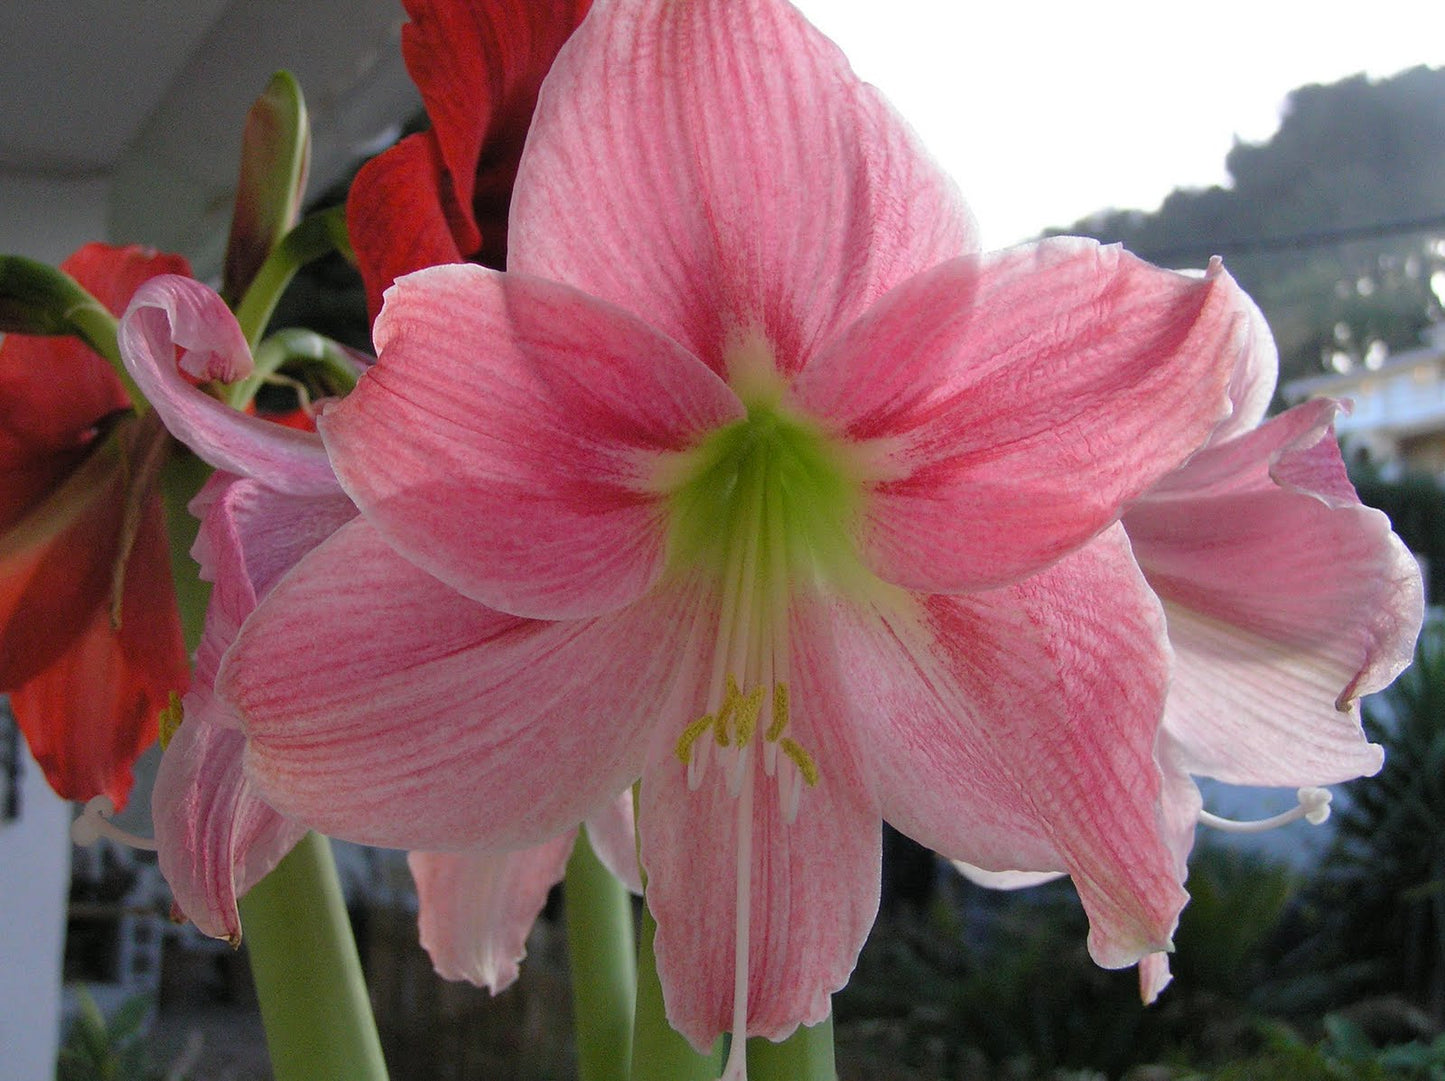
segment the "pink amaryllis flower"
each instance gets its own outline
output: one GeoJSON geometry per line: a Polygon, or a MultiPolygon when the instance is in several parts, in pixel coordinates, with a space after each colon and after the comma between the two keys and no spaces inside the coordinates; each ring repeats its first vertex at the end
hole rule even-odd
{"type": "MultiPolygon", "coordinates": [[[[134,760],[156,739],[158,715],[171,694],[186,687],[188,667],[171,580],[161,503],[154,486],[169,438],[152,417],[136,421],[121,383],[104,359],[74,338],[11,335],[0,346],[0,691],[8,692],[17,721],[53,789],[66,799],[85,800],[104,794],[119,808],[129,798],[134,760]]],[[[189,273],[185,259],[141,248],[88,244],[60,266],[117,315],[141,283],[159,273],[189,273]]]]}
{"type": "MultiPolygon", "coordinates": [[[[1299,810],[1276,820],[1305,817],[1322,810],[1311,790],[1377,772],[1382,751],[1367,740],[1360,723],[1357,699],[1385,687],[1409,664],[1424,614],[1420,569],[1380,511],[1362,505],[1348,479],[1331,426],[1340,403],[1319,398],[1265,421],[1278,370],[1277,352],[1261,313],[1251,307],[1251,337],[1230,385],[1235,411],[1200,452],[1155,485],[1127,509],[1122,521],[1143,574],[1162,601],[1175,663],[1158,754],[1175,775],[1205,776],[1234,784],[1302,789],[1299,810]]],[[[1175,801],[1167,812],[1188,841],[1200,812],[1199,794],[1192,784],[1169,786],[1175,801]]],[[[1144,1001],[1152,1001],[1171,979],[1167,957],[1160,952],[1139,965],[1144,1001]]],[[[982,884],[1005,888],[1031,885],[1054,876],[1023,873],[988,874],[964,865],[959,870],[982,884]]]]}
{"type": "Polygon", "coordinates": [[[1222,271],[1200,280],[1155,269],[1118,250],[1068,238],[980,257],[964,206],[885,103],[789,5],[768,0],[599,4],[561,52],[544,86],[516,183],[506,274],[475,266],[434,267],[397,282],[375,327],[379,362],[318,427],[359,517],[303,558],[255,610],[223,664],[217,688],[242,717],[248,774],[278,807],[331,833],[401,847],[532,844],[573,824],[640,776],[640,840],[669,1020],[698,1047],[725,1031],[776,1038],[826,1015],[877,910],[881,818],[939,851],[989,867],[1071,871],[1081,885],[1096,959],[1120,966],[1165,947],[1182,901],[1176,839],[1161,815],[1164,779],[1153,756],[1168,675],[1163,616],[1115,524],[1122,506],[1184,460],[1228,413],[1227,382],[1248,337],[1246,301],[1222,271]],[[318,636],[347,648],[310,651],[318,636]]]}
{"type": "MultiPolygon", "coordinates": [[[[160,866],[173,891],[177,909],[205,933],[238,943],[242,929],[236,900],[275,866],[304,834],[307,826],[272,809],[242,771],[245,740],[234,712],[213,692],[217,666],[256,604],[297,561],[357,514],[335,480],[318,437],[234,411],[195,388],[194,382],[231,381],[249,376],[253,361],[233,316],[217,293],[189,279],[162,276],[138,291],[121,323],[120,341],[130,370],[168,425],[220,470],[191,504],[203,524],[193,551],[203,578],[214,583],[193,681],[182,703],[185,718],[166,748],[151,801],[160,866]]],[[[411,854],[410,863],[418,885],[421,941],[442,975],[501,990],[515,980],[529,930],[565,867],[576,831],[566,831],[535,848],[506,852],[475,850],[411,854]]],[[[631,794],[625,793],[587,820],[590,838],[600,857],[626,884],[640,893],[632,820],[631,794]]]]}
{"type": "MultiPolygon", "coordinates": [[[[1122,522],[1144,575],[1163,603],[1176,664],[1166,707],[1161,755],[1174,769],[1235,784],[1310,789],[1376,773],[1383,762],[1382,749],[1368,742],[1361,726],[1357,699],[1387,686],[1410,663],[1425,611],[1420,569],[1381,511],[1362,505],[1347,475],[1331,425],[1341,403],[1319,398],[1264,421],[1277,376],[1277,353],[1261,315],[1254,312],[1255,343],[1233,379],[1234,415],[1186,465],[1162,479],[1128,510],[1122,522]]],[[[1140,966],[1145,1001],[1155,997],[1170,977],[1163,954],[1140,966]]],[[[1199,808],[1192,786],[1185,793],[1181,817],[1199,808]]]]}
{"type": "Polygon", "coordinates": [[[504,266],[507,238],[507,212],[519,160],[540,85],[560,47],[586,13],[592,0],[403,0],[411,21],[402,28],[402,49],[410,73],[422,95],[432,128],[406,138],[361,168],[346,200],[348,227],[364,281],[371,317],[380,311],[382,292],[399,276],[424,267],[470,259],[500,269],[504,266]]]}

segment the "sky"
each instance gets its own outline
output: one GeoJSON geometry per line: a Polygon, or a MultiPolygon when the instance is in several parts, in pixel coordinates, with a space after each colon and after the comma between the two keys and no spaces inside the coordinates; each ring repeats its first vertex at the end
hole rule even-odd
{"type": "Polygon", "coordinates": [[[1159,0],[1103,0],[1069,3],[999,0],[796,0],[808,17],[843,48],[859,75],[882,89],[960,186],[979,221],[985,248],[1002,247],[1108,207],[1154,209],[1174,187],[1202,187],[1226,182],[1224,158],[1235,141],[1263,142],[1276,130],[1286,94],[1299,85],[1331,82],[1361,71],[1376,79],[1422,63],[1445,67],[1445,0],[1378,0],[1350,6],[1287,0],[1211,0],[1206,4],[1159,0]]]}

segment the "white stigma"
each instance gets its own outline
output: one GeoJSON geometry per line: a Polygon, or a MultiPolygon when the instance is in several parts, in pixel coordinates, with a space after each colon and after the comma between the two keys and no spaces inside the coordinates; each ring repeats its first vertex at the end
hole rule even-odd
{"type": "Polygon", "coordinates": [[[1224,832],[1238,834],[1255,834],[1269,831],[1302,819],[1313,825],[1320,825],[1329,818],[1332,795],[1327,789],[1316,787],[1303,787],[1297,790],[1298,806],[1288,811],[1259,821],[1239,821],[1226,818],[1201,810],[1199,814],[1199,823],[1224,832]]]}
{"type": "Polygon", "coordinates": [[[73,843],[82,846],[92,846],[102,837],[139,850],[154,851],[158,848],[155,841],[128,832],[113,824],[109,819],[115,814],[115,805],[109,797],[103,794],[94,797],[86,803],[81,815],[73,821],[70,832],[73,843]]]}

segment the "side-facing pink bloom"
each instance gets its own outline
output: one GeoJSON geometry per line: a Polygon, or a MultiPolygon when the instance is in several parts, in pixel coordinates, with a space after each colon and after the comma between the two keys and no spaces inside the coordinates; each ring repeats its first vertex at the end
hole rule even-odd
{"type": "MultiPolygon", "coordinates": [[[[174,893],[177,908],[207,934],[238,942],[242,931],[236,900],[275,866],[304,834],[307,826],[276,811],[258,794],[241,768],[245,741],[234,712],[213,691],[218,664],[261,597],[299,560],[357,514],[337,483],[315,432],[296,431],[234,411],[196,389],[189,379],[234,381],[249,374],[253,361],[232,315],[218,295],[190,279],[163,277],[139,290],[121,324],[121,344],[131,372],[171,428],[219,469],[191,506],[203,523],[192,554],[214,587],[182,722],[163,758],[152,800],[160,865],[174,893]]],[[[561,880],[576,831],[568,831],[535,848],[509,852],[475,851],[411,854],[410,863],[419,888],[421,939],[442,974],[501,990],[515,979],[528,933],[552,885],[561,880]]],[[[601,858],[629,886],[640,893],[629,792],[588,819],[589,835],[601,858]]],[[[347,649],[346,642],[322,643],[320,648],[347,649]]]]}
{"type": "MultiPolygon", "coordinates": [[[[8,692],[19,725],[53,789],[64,798],[84,801],[104,793],[119,807],[129,798],[134,760],[156,739],[158,715],[171,694],[186,687],[188,668],[171,580],[163,513],[154,482],[167,450],[167,435],[151,417],[136,423],[120,381],[105,361],[77,339],[11,334],[0,345],[0,691],[8,692]]],[[[189,273],[185,259],[145,249],[89,244],[60,266],[117,315],[141,283],[159,273],[189,273]]]]}
{"type": "Polygon", "coordinates": [[[561,52],[543,88],[514,192],[507,274],[475,266],[435,267],[399,281],[374,329],[380,361],[318,425],[339,477],[361,514],[302,560],[254,612],[223,664],[217,687],[243,719],[249,775],[280,808],[331,833],[406,847],[533,844],[570,826],[640,776],[642,849],[669,1020],[699,1047],[724,1030],[776,1038],[826,1015],[877,910],[881,817],[937,850],[984,866],[1073,872],[1091,917],[1093,956],[1117,967],[1165,947],[1184,897],[1154,749],[1168,676],[1163,616],[1115,524],[1122,507],[1195,451],[1229,410],[1227,382],[1248,337],[1247,302],[1222,271],[1200,279],[1160,271],[1117,250],[1069,238],[979,257],[966,209],[886,104],[792,8],[775,0],[600,3],[561,52]],[[318,637],[351,645],[319,655],[302,647],[318,637]]]}
{"type": "MultiPolygon", "coordinates": [[[[1158,753],[1165,768],[1175,775],[1206,776],[1233,784],[1312,789],[1375,773],[1383,762],[1381,749],[1366,741],[1356,700],[1389,684],[1409,663],[1424,614],[1420,569],[1381,512],[1362,505],[1348,479],[1331,426],[1340,403],[1320,398],[1264,420],[1277,378],[1277,352],[1261,313],[1251,308],[1251,340],[1230,383],[1234,412],[1199,453],[1157,483],[1125,512],[1123,524],[1143,574],[1163,604],[1175,663],[1158,753]]],[[[1201,806],[1193,784],[1174,784],[1166,813],[1184,838],[1180,856],[1186,854],[1201,806]]],[[[1140,961],[1141,991],[1151,1002],[1171,979],[1166,954],[1158,953],[1140,961]]],[[[992,874],[961,865],[962,872],[983,885],[1016,889],[1054,876],[1021,873],[992,874]]]]}
{"type": "MultiPolygon", "coordinates": [[[[1341,404],[1319,398],[1265,421],[1277,374],[1277,352],[1262,317],[1255,311],[1255,342],[1232,380],[1233,416],[1189,462],[1160,481],[1129,509],[1122,520],[1141,570],[1163,603],[1175,662],[1159,753],[1170,768],[1235,784],[1312,789],[1378,772],[1384,756],[1362,731],[1357,699],[1385,687],[1410,663],[1424,613],[1420,568],[1381,512],[1362,505],[1346,474],[1331,423],[1341,404]]],[[[1169,980],[1167,960],[1161,955],[1140,968],[1144,997],[1150,1001],[1169,980]]],[[[1189,802],[1175,813],[1185,819],[1199,808],[1193,787],[1179,790],[1189,802]]]]}
{"type": "Polygon", "coordinates": [[[382,293],[399,276],[428,266],[471,259],[500,270],[504,266],[507,238],[507,213],[516,172],[539,87],[559,48],[588,11],[591,0],[402,0],[411,20],[402,30],[402,49],[409,71],[423,98],[432,128],[406,138],[364,166],[355,179],[347,200],[348,226],[365,285],[372,318],[380,310],[382,293]]]}

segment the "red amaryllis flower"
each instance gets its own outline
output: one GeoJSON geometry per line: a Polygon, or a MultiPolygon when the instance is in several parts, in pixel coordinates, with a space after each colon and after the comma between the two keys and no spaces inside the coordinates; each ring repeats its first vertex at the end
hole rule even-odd
{"type": "MultiPolygon", "coordinates": [[[[10,693],[13,711],[51,786],[63,797],[82,801],[103,793],[122,807],[132,786],[132,762],[156,739],[158,714],[171,692],[185,689],[189,671],[170,576],[162,508],[151,485],[169,438],[154,416],[133,419],[123,386],[104,360],[74,338],[9,335],[0,347],[0,689],[10,693]]],[[[136,247],[120,248],[90,243],[61,266],[117,315],[140,284],[158,273],[189,273],[185,259],[136,247]]]]}
{"type": "Polygon", "coordinates": [[[379,312],[382,292],[399,276],[424,267],[472,259],[500,270],[505,262],[508,208],[518,164],[540,85],[560,47],[587,12],[592,0],[487,0],[466,4],[436,0],[403,0],[412,21],[403,28],[402,45],[409,72],[421,92],[433,128],[408,137],[366,165],[356,176],[347,203],[348,225],[365,284],[371,317],[379,312]]]}

